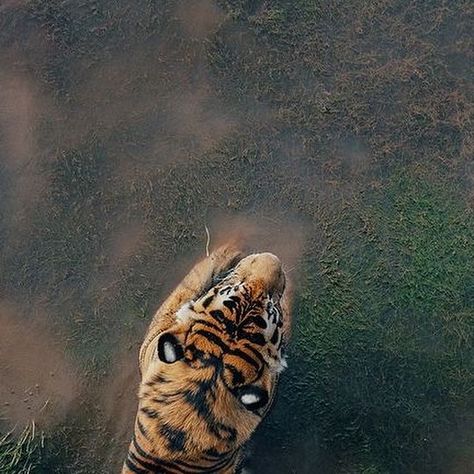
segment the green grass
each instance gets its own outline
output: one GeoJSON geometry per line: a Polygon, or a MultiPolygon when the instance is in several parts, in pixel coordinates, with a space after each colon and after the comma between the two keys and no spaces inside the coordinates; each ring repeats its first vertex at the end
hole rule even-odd
{"type": "Polygon", "coordinates": [[[36,468],[40,463],[40,457],[41,451],[44,447],[44,438],[42,433],[38,432],[34,422],[32,422],[17,436],[12,433],[8,433],[4,435],[0,436],[0,471],[4,474],[28,474],[36,472],[36,468]]]}
{"type": "MultiPolygon", "coordinates": [[[[288,452],[295,450],[308,439],[317,439],[317,445],[336,466],[336,472],[447,472],[458,459],[465,460],[465,470],[469,467],[468,454],[472,439],[472,392],[474,385],[474,311],[472,301],[473,282],[471,264],[474,258],[474,214],[462,202],[463,191],[425,167],[416,166],[406,168],[394,174],[383,190],[367,193],[348,205],[325,229],[325,245],[321,255],[307,257],[306,284],[301,287],[297,308],[296,332],[290,362],[290,378],[284,379],[278,413],[261,435],[265,446],[269,445],[268,437],[276,436],[276,447],[286,442],[288,452]],[[286,438],[288,424],[293,424],[293,436],[286,438]]],[[[285,459],[270,451],[269,457],[263,456],[262,464],[275,462],[274,469],[285,459]]]]}

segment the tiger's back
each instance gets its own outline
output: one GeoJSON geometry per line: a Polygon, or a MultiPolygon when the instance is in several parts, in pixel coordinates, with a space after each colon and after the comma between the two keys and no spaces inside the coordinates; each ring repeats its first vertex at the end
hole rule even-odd
{"type": "Polygon", "coordinates": [[[235,473],[241,459],[241,449],[268,410],[273,399],[279,374],[285,365],[282,352],[287,342],[290,324],[287,294],[285,290],[285,277],[279,259],[270,253],[255,254],[242,258],[237,251],[225,246],[194,267],[188,275],[156,313],[140,352],[140,367],[142,378],[139,390],[139,402],[134,434],[122,473],[202,473],[207,472],[235,473]]]}

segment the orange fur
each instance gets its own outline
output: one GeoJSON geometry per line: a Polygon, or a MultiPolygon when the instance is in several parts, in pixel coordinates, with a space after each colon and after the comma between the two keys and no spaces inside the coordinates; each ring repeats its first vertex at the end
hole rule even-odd
{"type": "Polygon", "coordinates": [[[241,450],[270,407],[280,372],[284,366],[282,352],[289,336],[290,320],[288,295],[285,291],[285,277],[279,260],[271,253],[253,254],[243,258],[239,251],[225,245],[194,267],[158,310],[150,326],[140,351],[140,368],[142,379],[139,390],[139,402],[134,434],[122,474],[207,472],[236,473],[241,459],[241,450]]]}

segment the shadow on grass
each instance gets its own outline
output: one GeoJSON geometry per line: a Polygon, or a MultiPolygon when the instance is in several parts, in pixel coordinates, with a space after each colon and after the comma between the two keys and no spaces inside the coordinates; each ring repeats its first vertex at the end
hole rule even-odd
{"type": "Polygon", "coordinates": [[[473,280],[470,264],[473,260],[474,216],[461,201],[462,191],[422,166],[397,172],[377,197],[365,196],[357,203],[350,204],[326,230],[324,247],[320,255],[307,255],[306,284],[302,284],[295,310],[297,316],[288,372],[282,380],[278,405],[255,439],[253,464],[258,472],[305,472],[444,473],[448,472],[465,473],[471,471],[473,362],[474,316],[472,301],[473,280]]]}

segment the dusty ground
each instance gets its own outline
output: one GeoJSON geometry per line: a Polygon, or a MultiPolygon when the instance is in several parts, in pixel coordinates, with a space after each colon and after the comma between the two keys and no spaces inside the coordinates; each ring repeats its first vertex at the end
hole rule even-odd
{"type": "Polygon", "coordinates": [[[196,258],[204,256],[207,224],[213,245],[231,236],[241,236],[250,248],[275,250],[297,283],[294,336],[289,369],[283,379],[278,402],[250,446],[249,466],[259,473],[467,473],[473,471],[473,419],[474,257],[472,93],[472,7],[470,2],[399,2],[197,0],[192,2],[24,0],[0,3],[0,432],[22,427],[32,417],[47,434],[36,472],[89,473],[99,464],[113,474],[121,464],[134,416],[137,378],[136,353],[152,312],[196,258]]]}

